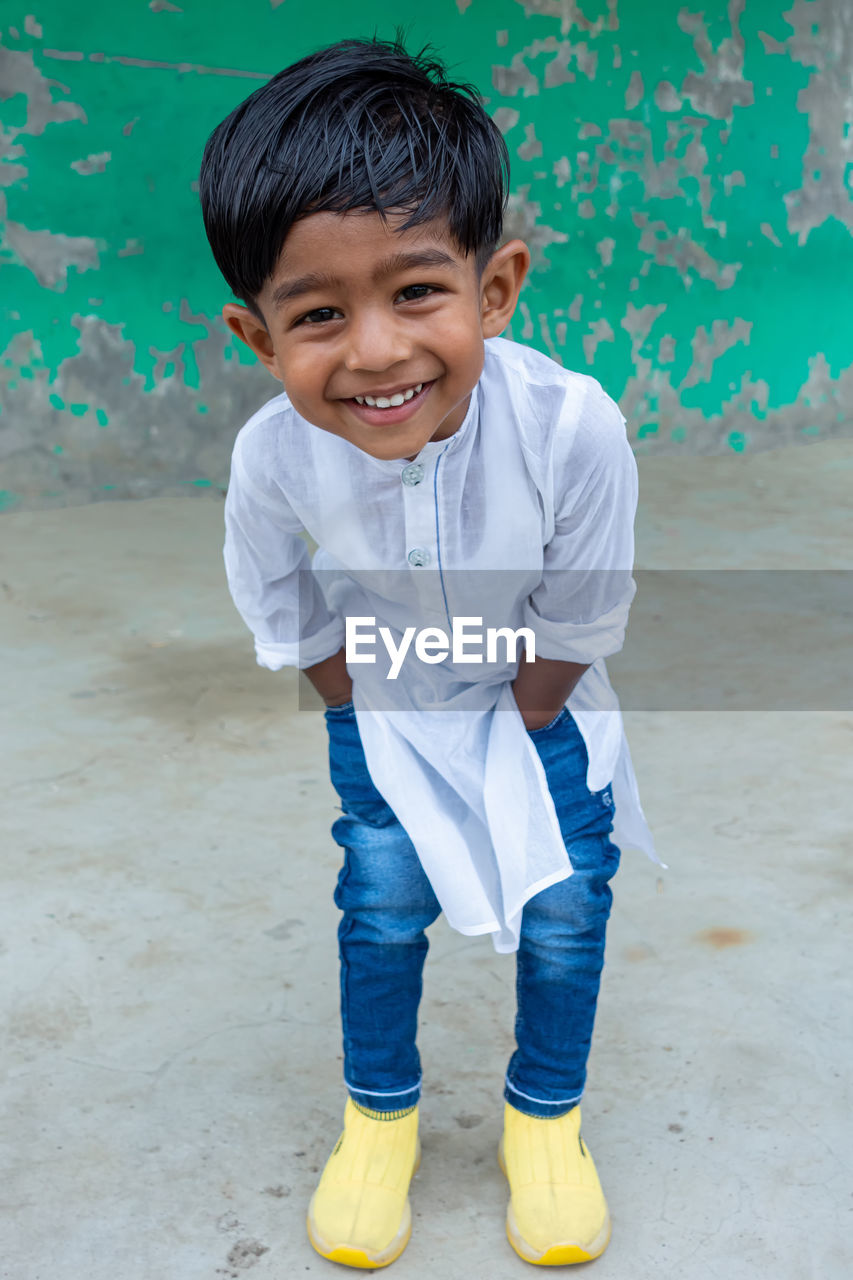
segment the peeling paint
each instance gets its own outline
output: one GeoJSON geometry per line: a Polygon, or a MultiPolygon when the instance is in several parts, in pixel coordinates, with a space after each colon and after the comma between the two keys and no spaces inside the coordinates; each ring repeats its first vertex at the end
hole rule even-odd
{"type": "Polygon", "coordinates": [[[26,120],[22,126],[4,126],[3,137],[13,142],[20,135],[41,136],[49,125],[77,120],[86,122],[85,112],[79,104],[63,100],[54,100],[52,92],[69,93],[66,88],[43,74],[35,65],[33,53],[10,50],[0,43],[0,100],[7,101],[20,94],[26,98],[26,120]]]}
{"type": "Polygon", "coordinates": [[[636,109],[644,98],[645,92],[644,83],[642,73],[638,70],[634,70],[631,75],[625,94],[625,110],[630,112],[636,109]]]}
{"type": "Polygon", "coordinates": [[[703,326],[698,327],[692,339],[692,361],[690,369],[680,386],[680,390],[695,386],[700,382],[711,382],[714,365],[719,358],[738,343],[749,344],[752,327],[751,323],[739,318],[730,323],[724,320],[716,320],[712,322],[710,332],[703,326]]]}
{"type": "Polygon", "coordinates": [[[605,237],[595,245],[597,253],[598,252],[602,266],[607,267],[612,266],[614,250],[617,242],[611,237],[605,237]]]}
{"type": "Polygon", "coordinates": [[[807,84],[798,95],[797,106],[809,121],[809,142],[802,159],[802,186],[784,195],[789,232],[797,234],[799,245],[805,243],[811,232],[832,217],[853,232],[853,92],[851,88],[851,67],[853,63],[853,14],[848,4],[839,5],[827,0],[794,0],[794,6],[783,15],[795,33],[782,43],[778,51],[812,71],[807,84]]]}
{"type": "Polygon", "coordinates": [[[244,421],[269,392],[270,380],[258,366],[223,361],[222,352],[232,341],[224,326],[194,315],[183,299],[182,310],[203,337],[169,352],[154,351],[154,372],[148,379],[135,372],[137,351],[118,326],[108,325],[94,316],[74,316],[79,350],[61,362],[53,378],[43,363],[40,344],[33,333],[21,333],[0,357],[33,367],[34,379],[3,393],[11,422],[0,419],[0,458],[3,462],[3,481],[9,491],[28,495],[30,506],[42,491],[58,487],[88,494],[109,485],[113,497],[146,497],[206,475],[220,491],[227,484],[228,450],[193,422],[204,403],[199,397],[198,383],[218,383],[219,408],[235,423],[244,421]],[[50,452],[32,449],[29,424],[49,395],[54,408],[50,430],[53,443],[50,452]],[[164,370],[171,359],[175,369],[169,377],[164,370]],[[188,380],[184,364],[192,362],[192,374],[188,380]],[[89,388],[98,387],[94,403],[89,388]]]}
{"type": "Polygon", "coordinates": [[[508,67],[502,64],[493,69],[492,82],[494,89],[501,95],[505,97],[513,97],[520,91],[526,97],[537,95],[540,90],[539,82],[534,74],[527,66],[524,59],[524,50],[514,55],[508,67]]]}
{"type": "Polygon", "coordinates": [[[517,110],[507,107],[499,107],[494,112],[492,117],[500,132],[505,135],[511,131],[519,121],[520,114],[517,110]]]}
{"type": "Polygon", "coordinates": [[[641,229],[639,248],[647,257],[641,268],[641,275],[647,275],[652,262],[659,266],[672,267],[678,272],[684,285],[689,288],[694,282],[696,276],[715,284],[718,289],[728,289],[732,287],[742,264],[738,263],[720,264],[705,247],[684,233],[681,227],[675,232],[661,219],[650,221],[644,213],[636,212],[633,216],[634,224],[641,229]]]}
{"type": "Polygon", "coordinates": [[[606,7],[606,12],[594,18],[589,18],[583,10],[602,6],[593,4],[584,4],[576,0],[517,0],[528,16],[538,15],[560,19],[561,35],[567,35],[574,28],[592,35],[598,35],[605,29],[616,30],[618,25],[616,0],[610,0],[606,7]]]}
{"type": "Polygon", "coordinates": [[[602,319],[589,323],[589,332],[582,337],[582,344],[587,364],[593,364],[598,346],[602,342],[612,342],[616,339],[609,321],[602,319]]]}
{"type": "Polygon", "coordinates": [[[652,305],[648,304],[641,307],[636,307],[629,301],[625,314],[620,322],[621,326],[631,335],[632,341],[630,358],[632,365],[636,365],[640,358],[640,354],[658,317],[666,311],[665,304],[652,305]]]}
{"type": "Polygon", "coordinates": [[[79,272],[96,269],[99,261],[98,248],[94,239],[85,236],[73,237],[44,230],[33,230],[7,219],[0,248],[10,250],[19,263],[28,268],[43,287],[62,293],[67,289],[69,267],[73,267],[79,272]]]}
{"type": "Polygon", "coordinates": [[[658,110],[664,112],[676,112],[682,109],[682,99],[669,80],[661,80],[656,86],[654,94],[654,103],[658,110]]]}
{"type": "Polygon", "coordinates": [[[529,160],[542,155],[543,150],[541,141],[536,138],[535,128],[535,124],[531,123],[525,126],[525,141],[516,148],[516,154],[523,160],[529,160]]]}
{"type": "Polygon", "coordinates": [[[760,231],[768,240],[778,248],[782,248],[782,243],[770,223],[763,221],[760,225],[760,231]]]}
{"type": "Polygon", "coordinates": [[[84,177],[95,173],[103,173],[113,154],[109,151],[95,153],[70,163],[70,168],[84,177]]]}
{"type": "Polygon", "coordinates": [[[510,194],[505,220],[505,239],[517,237],[525,240],[531,251],[531,261],[534,269],[541,269],[547,266],[546,248],[553,244],[565,243],[568,238],[567,234],[551,226],[546,225],[541,218],[542,210],[540,205],[529,198],[529,186],[525,186],[510,194]]]}
{"type": "Polygon", "coordinates": [[[719,119],[731,120],[735,107],[747,107],[754,102],[754,85],[744,78],[745,41],[740,28],[740,20],[747,0],[728,0],[727,12],[731,33],[723,38],[717,48],[713,48],[704,14],[682,9],[678,15],[678,24],[682,31],[692,36],[694,49],[702,65],[702,73],[690,71],[682,82],[681,93],[698,113],[719,119]]]}

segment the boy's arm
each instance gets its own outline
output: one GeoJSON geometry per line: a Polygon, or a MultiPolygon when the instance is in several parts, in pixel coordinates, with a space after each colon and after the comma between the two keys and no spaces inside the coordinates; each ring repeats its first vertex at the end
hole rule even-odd
{"type": "Polygon", "coordinates": [[[553,659],[539,658],[534,662],[528,662],[522,658],[516,678],[512,683],[512,690],[526,729],[533,730],[543,727],[556,717],[581,677],[591,664],[583,664],[553,659]]]}
{"type": "Polygon", "coordinates": [[[626,434],[624,418],[615,402],[596,383],[590,386],[578,419],[567,423],[568,429],[556,431],[553,474],[554,494],[554,532],[544,552],[542,580],[525,603],[523,622],[534,631],[536,642],[535,662],[521,661],[512,688],[527,729],[540,728],[556,716],[581,678],[594,662],[618,652],[622,647],[630,604],[637,587],[632,577],[634,549],[633,526],[637,501],[637,467],[626,434]]]}
{"type": "MultiPolygon", "coordinates": [[[[321,683],[335,675],[344,636],[344,622],[330,612],[312,571],[308,547],[300,534],[302,524],[283,493],[266,477],[258,459],[251,459],[253,475],[247,473],[237,439],[225,507],[226,532],[224,558],[229,589],[237,609],[254,636],[258,664],[275,671],[285,666],[319,670],[321,683]]],[[[336,698],[341,690],[339,681],[329,692],[336,698]]]]}
{"type": "Polygon", "coordinates": [[[352,681],[347,670],[345,658],[345,646],[336,653],[324,660],[304,669],[304,673],[311,682],[327,706],[341,705],[352,700],[352,681]]]}

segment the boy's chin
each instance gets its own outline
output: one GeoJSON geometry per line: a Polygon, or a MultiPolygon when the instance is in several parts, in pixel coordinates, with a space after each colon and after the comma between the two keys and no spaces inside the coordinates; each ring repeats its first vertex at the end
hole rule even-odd
{"type": "Polygon", "coordinates": [[[361,451],[377,460],[384,461],[399,461],[403,462],[419,453],[425,442],[415,442],[410,445],[388,445],[383,448],[379,446],[370,446],[359,443],[355,446],[361,451]]]}
{"type": "Polygon", "coordinates": [[[390,427],[385,429],[389,434],[383,439],[383,428],[377,428],[372,432],[351,432],[341,433],[351,444],[362,452],[380,461],[403,461],[419,453],[434,433],[427,430],[403,434],[390,427]]]}

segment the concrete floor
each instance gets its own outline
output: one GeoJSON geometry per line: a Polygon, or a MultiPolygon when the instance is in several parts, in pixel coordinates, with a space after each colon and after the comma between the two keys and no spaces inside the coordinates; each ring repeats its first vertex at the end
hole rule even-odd
{"type": "MultiPolygon", "coordinates": [[[[298,711],[295,678],[255,668],[249,638],[228,600],[221,567],[221,500],[207,496],[8,515],[2,519],[4,872],[0,925],[6,1080],[0,1274],[19,1280],[203,1280],[345,1274],[312,1252],[303,1233],[304,1208],[342,1117],[333,890],[338,852],[327,832],[335,813],[319,715],[298,711]]],[[[661,873],[636,851],[626,851],[619,878],[583,1123],[614,1213],[613,1244],[593,1268],[597,1280],[841,1280],[853,1274],[850,1064],[852,710],[830,711],[630,711],[625,718],[647,813],[670,871],[661,873]]],[[[424,1161],[413,1185],[414,1237],[394,1276],[505,1280],[532,1274],[503,1238],[506,1187],[496,1163],[503,1069],[511,1047],[513,961],[439,923],[433,928],[422,1021],[424,1161]]],[[[647,567],[853,568],[850,520],[853,440],[752,455],[642,461],[637,564],[647,567]]]]}

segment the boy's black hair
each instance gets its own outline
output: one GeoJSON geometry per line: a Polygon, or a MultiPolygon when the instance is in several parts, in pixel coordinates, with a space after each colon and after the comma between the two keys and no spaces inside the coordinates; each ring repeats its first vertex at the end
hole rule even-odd
{"type": "Polygon", "coordinates": [[[480,272],[499,241],[508,188],[509,160],[502,134],[486,112],[474,86],[448,82],[444,67],[429,49],[408,55],[399,37],[393,41],[347,39],[315,52],[281,71],[236,108],[212,133],[204,150],[199,187],[205,227],[216,262],[234,294],[251,305],[274,270],[292,223],[314,212],[368,210],[409,214],[402,230],[435,218],[445,218],[449,233],[464,253],[474,253],[480,272]]]}

